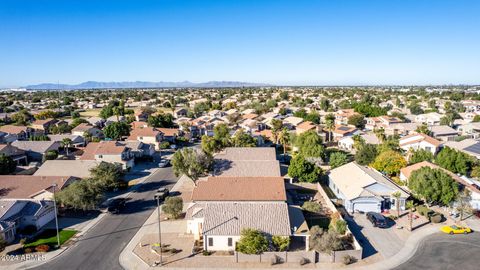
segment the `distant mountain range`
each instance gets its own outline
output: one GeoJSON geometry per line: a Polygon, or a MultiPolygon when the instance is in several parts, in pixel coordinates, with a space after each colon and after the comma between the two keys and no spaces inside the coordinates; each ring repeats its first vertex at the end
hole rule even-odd
{"type": "Polygon", "coordinates": [[[148,82],[144,81],[126,82],[106,82],[89,81],[74,85],[70,84],[63,84],[45,83],[25,86],[24,88],[34,90],[63,90],[86,89],[118,88],[183,88],[187,87],[204,88],[227,87],[247,87],[270,86],[272,85],[257,83],[244,82],[232,81],[212,81],[200,83],[195,83],[187,81],[179,82],[148,82]]]}

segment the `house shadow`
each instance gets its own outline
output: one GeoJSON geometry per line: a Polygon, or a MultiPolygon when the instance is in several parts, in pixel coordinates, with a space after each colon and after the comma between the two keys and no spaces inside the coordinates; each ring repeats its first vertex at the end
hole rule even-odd
{"type": "Polygon", "coordinates": [[[378,252],[369,241],[367,237],[362,233],[362,231],[364,227],[358,224],[353,218],[349,217],[344,217],[347,222],[350,230],[357,240],[362,247],[363,258],[366,258],[378,253],[378,252]]]}
{"type": "Polygon", "coordinates": [[[231,160],[223,159],[216,159],[214,160],[213,169],[213,176],[222,175],[223,172],[227,171],[232,168],[233,163],[231,160]]]}

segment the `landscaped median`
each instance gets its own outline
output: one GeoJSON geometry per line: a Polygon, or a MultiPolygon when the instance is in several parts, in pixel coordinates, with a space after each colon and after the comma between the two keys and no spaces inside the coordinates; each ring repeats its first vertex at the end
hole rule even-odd
{"type": "MultiPolygon", "coordinates": [[[[39,252],[47,252],[56,249],[58,244],[57,235],[56,230],[52,229],[49,229],[42,232],[30,240],[26,240],[22,250],[26,253],[39,252]]],[[[60,246],[62,245],[72,238],[78,231],[72,230],[60,230],[59,233],[60,242],[60,246]]]]}

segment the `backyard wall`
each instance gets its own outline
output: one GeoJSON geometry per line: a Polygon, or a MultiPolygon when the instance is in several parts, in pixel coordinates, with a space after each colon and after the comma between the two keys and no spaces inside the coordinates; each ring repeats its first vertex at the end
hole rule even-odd
{"type": "Polygon", "coordinates": [[[259,255],[250,255],[237,252],[234,253],[234,261],[238,263],[243,262],[259,262],[270,263],[274,256],[278,256],[280,262],[299,263],[302,258],[306,259],[310,262],[314,263],[315,261],[316,251],[293,251],[291,252],[265,252],[259,255]]]}
{"type": "MultiPolygon", "coordinates": [[[[363,257],[363,249],[353,234],[350,230],[350,229],[347,225],[347,229],[346,234],[348,234],[352,235],[354,249],[352,250],[336,251],[332,253],[332,262],[337,262],[337,259],[340,263],[342,261],[341,260],[344,256],[349,255],[354,257],[358,260],[361,260],[363,257]]],[[[326,207],[330,209],[333,213],[338,213],[340,218],[343,219],[342,215],[341,215],[324,190],[320,183],[317,183],[317,189],[319,193],[324,199],[326,203],[326,207]]],[[[321,255],[319,258],[320,258],[321,261],[321,255]]]]}

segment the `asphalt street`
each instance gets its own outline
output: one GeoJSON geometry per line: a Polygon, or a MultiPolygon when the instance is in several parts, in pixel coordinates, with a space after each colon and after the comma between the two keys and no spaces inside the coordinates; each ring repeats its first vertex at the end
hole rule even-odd
{"type": "Polygon", "coordinates": [[[130,198],[125,207],[119,214],[109,214],[104,217],[72,246],[55,259],[34,269],[68,269],[105,270],[122,269],[119,263],[119,255],[138,230],[145,222],[155,208],[156,203],[153,197],[159,187],[168,187],[169,189],[175,184],[178,179],[174,176],[172,166],[164,168],[160,168],[153,173],[141,184],[136,192],[132,192],[128,197],[130,198]]]}
{"type": "Polygon", "coordinates": [[[480,233],[477,232],[465,235],[449,235],[441,233],[434,234],[423,241],[418,248],[416,254],[405,263],[394,269],[399,270],[412,270],[419,269],[426,270],[430,269],[441,270],[457,269],[468,270],[475,270],[480,269],[477,256],[480,254],[480,233]]]}

